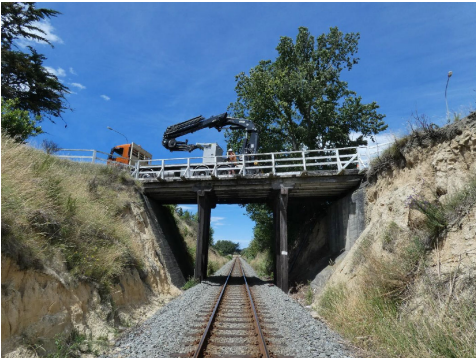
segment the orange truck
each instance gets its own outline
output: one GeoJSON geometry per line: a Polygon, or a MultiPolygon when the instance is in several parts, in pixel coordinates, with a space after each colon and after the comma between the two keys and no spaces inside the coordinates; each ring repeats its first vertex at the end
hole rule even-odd
{"type": "Polygon", "coordinates": [[[152,160],[152,155],[136,143],[132,142],[133,143],[119,145],[112,148],[107,161],[107,165],[129,165],[134,166],[138,160],[152,160]]]}

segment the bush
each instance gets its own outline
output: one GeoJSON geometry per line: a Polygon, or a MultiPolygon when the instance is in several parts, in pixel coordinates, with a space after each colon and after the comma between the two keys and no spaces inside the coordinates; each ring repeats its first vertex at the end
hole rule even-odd
{"type": "Polygon", "coordinates": [[[39,135],[39,134],[43,133],[41,126],[37,125],[39,121],[39,117],[31,118],[29,112],[25,110],[18,109],[19,99],[11,99],[5,100],[2,96],[1,103],[1,123],[2,133],[12,138],[18,142],[23,142],[30,137],[39,135]]]}
{"type": "Polygon", "coordinates": [[[199,280],[195,278],[191,277],[190,276],[188,280],[181,289],[183,290],[187,290],[193,287],[199,283],[199,280]]]}
{"type": "Polygon", "coordinates": [[[219,268],[219,264],[217,262],[210,260],[208,260],[207,271],[207,276],[210,276],[214,274],[219,268]]]}

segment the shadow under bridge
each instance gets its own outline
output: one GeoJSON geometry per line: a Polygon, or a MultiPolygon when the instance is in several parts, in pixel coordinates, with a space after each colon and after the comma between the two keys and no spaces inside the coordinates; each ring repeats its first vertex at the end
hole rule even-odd
{"type": "Polygon", "coordinates": [[[155,179],[143,180],[143,191],[146,196],[158,204],[198,204],[199,229],[198,233],[194,276],[201,281],[205,279],[207,274],[208,254],[208,240],[210,227],[211,209],[218,204],[268,203],[273,209],[275,245],[276,252],[275,279],[276,285],[286,292],[288,291],[288,261],[287,210],[289,201],[320,200],[335,200],[356,189],[364,178],[364,174],[357,169],[348,169],[339,173],[333,172],[320,172],[277,177],[256,175],[244,177],[234,175],[218,179],[195,177],[186,180],[160,181],[155,179]]]}

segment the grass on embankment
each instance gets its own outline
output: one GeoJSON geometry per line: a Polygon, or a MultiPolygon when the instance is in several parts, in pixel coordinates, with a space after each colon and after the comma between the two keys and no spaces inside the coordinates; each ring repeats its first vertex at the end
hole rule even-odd
{"type": "Polygon", "coordinates": [[[16,143],[8,137],[2,136],[2,195],[2,241],[1,246],[2,254],[13,259],[24,269],[30,268],[39,269],[49,267],[56,271],[68,270],[74,278],[97,283],[102,293],[106,292],[115,279],[129,267],[141,268],[141,261],[130,240],[128,230],[122,221],[121,216],[131,201],[139,200],[136,184],[127,173],[111,167],[63,160],[27,146],[16,143]]]}
{"type": "Polygon", "coordinates": [[[430,266],[428,252],[443,240],[451,224],[462,218],[476,206],[476,177],[472,178],[467,187],[442,204],[436,200],[428,200],[422,197],[412,197],[408,205],[424,214],[423,230],[410,229],[404,230],[394,223],[390,223],[381,237],[374,239],[379,240],[386,254],[377,254],[369,250],[370,242],[361,242],[361,248],[354,252],[352,265],[362,267],[360,279],[352,289],[343,284],[329,287],[320,298],[318,305],[319,313],[336,329],[355,344],[366,349],[377,357],[455,357],[468,358],[476,356],[476,283],[474,279],[474,265],[464,270],[458,265],[448,273],[436,274],[430,266]]]}

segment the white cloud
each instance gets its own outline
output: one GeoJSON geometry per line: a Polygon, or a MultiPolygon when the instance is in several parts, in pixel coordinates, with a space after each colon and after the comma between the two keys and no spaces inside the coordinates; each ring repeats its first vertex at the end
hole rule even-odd
{"type": "Polygon", "coordinates": [[[210,224],[213,226],[222,226],[226,224],[221,221],[225,220],[225,217],[211,217],[210,220],[210,224]]]}
{"type": "Polygon", "coordinates": [[[66,74],[65,70],[59,67],[55,70],[55,69],[51,67],[45,66],[44,68],[50,73],[56,76],[57,77],[65,77],[66,75],[66,74]]]}
{"type": "Polygon", "coordinates": [[[178,205],[178,207],[185,211],[195,211],[198,209],[194,206],[180,205],[178,205]]]}
{"type": "Polygon", "coordinates": [[[107,101],[111,100],[110,99],[110,97],[106,95],[101,95],[100,97],[107,101]]]}
{"type": "MultiPolygon", "coordinates": [[[[51,43],[58,43],[62,44],[63,40],[57,35],[53,33],[55,30],[48,19],[37,22],[31,24],[44,32],[36,31],[30,31],[29,33],[43,37],[51,43]]],[[[23,38],[19,38],[17,42],[18,46],[23,47],[23,48],[33,43],[46,44],[43,42],[23,38]]]]}
{"type": "Polygon", "coordinates": [[[71,83],[70,85],[74,87],[76,87],[81,90],[86,89],[86,87],[79,83],[71,83]]]}
{"type": "Polygon", "coordinates": [[[69,72],[74,75],[78,75],[77,74],[71,66],[69,69],[69,72]]]}

